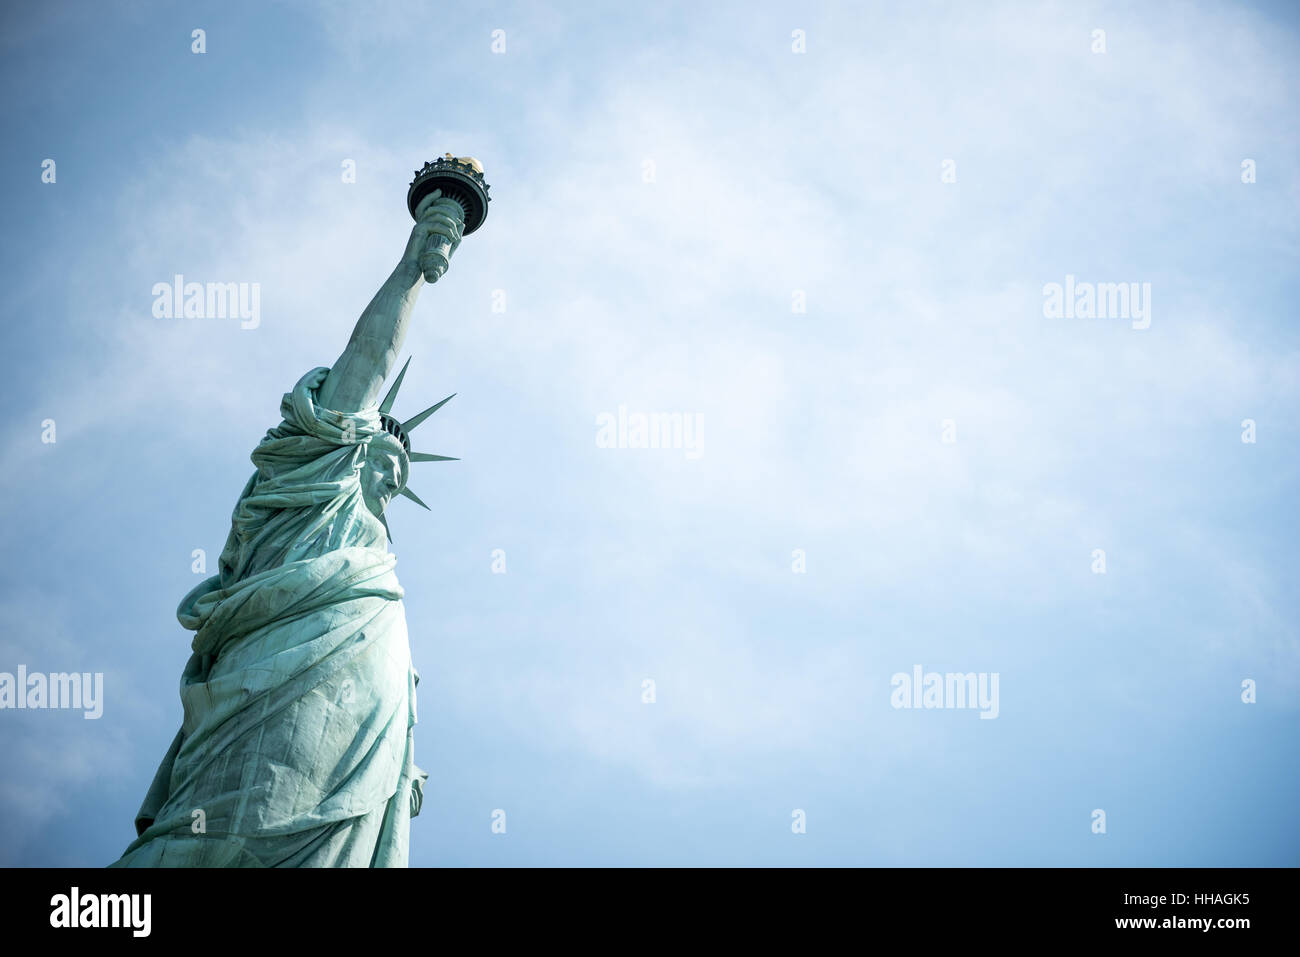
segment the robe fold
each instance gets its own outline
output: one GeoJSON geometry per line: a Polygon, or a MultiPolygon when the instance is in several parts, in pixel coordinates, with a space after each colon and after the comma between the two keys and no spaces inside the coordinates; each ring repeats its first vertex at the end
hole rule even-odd
{"type": "Polygon", "coordinates": [[[282,424],[270,430],[251,456],[257,468],[236,504],[218,572],[183,598],[176,613],[182,626],[196,632],[180,688],[184,718],[136,817],[137,838],[113,866],[407,866],[410,818],[419,812],[426,776],[412,760],[417,674],[412,665],[402,597],[383,525],[364,505],[360,483],[368,445],[382,430],[376,408],[345,414],[317,407],[314,396],[329,370],[318,368],[304,376],[281,403],[282,424]]]}

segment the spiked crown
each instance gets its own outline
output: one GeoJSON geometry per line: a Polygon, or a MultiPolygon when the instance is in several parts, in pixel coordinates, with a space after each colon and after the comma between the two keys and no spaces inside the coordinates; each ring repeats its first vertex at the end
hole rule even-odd
{"type": "MultiPolygon", "coordinates": [[[[380,404],[379,409],[380,420],[385,431],[399,441],[410,463],[429,462],[458,461],[459,458],[412,451],[409,434],[417,427],[454,397],[454,393],[414,416],[401,422],[391,414],[391,409],[396,398],[410,362],[409,357],[380,404]]],[[[405,484],[398,493],[428,510],[429,506],[405,484]]],[[[391,543],[392,537],[385,518],[381,514],[380,519],[384,525],[391,543]]]]}

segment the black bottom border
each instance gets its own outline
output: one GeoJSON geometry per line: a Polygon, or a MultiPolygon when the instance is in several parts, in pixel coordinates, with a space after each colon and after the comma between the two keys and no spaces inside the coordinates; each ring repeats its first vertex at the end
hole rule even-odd
{"type": "Polygon", "coordinates": [[[498,943],[504,938],[615,942],[619,934],[678,942],[717,934],[734,941],[752,936],[768,942],[774,934],[796,940],[846,932],[865,944],[883,933],[911,938],[917,943],[1058,940],[1132,937],[1135,941],[1227,944],[1262,933],[1285,933],[1291,920],[1296,872],[1292,869],[1206,868],[1081,869],[1065,868],[842,869],[486,868],[371,871],[288,871],[13,869],[4,872],[3,927],[22,936],[119,940],[131,946],[148,942],[200,944],[292,942],[299,945],[411,946],[452,932],[498,943]],[[144,935],[144,895],[148,895],[148,933],[144,935]],[[81,927],[86,922],[114,923],[122,926],[81,927]]]}

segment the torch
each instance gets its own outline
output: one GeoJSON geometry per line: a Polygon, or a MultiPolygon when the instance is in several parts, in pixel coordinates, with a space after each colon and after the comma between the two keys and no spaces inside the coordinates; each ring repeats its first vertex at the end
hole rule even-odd
{"type": "MultiPolygon", "coordinates": [[[[485,220],[490,200],[482,166],[474,157],[454,157],[448,152],[445,156],[425,165],[421,170],[417,170],[408,190],[407,203],[410,214],[415,218],[420,203],[428,194],[441,189],[441,198],[453,200],[461,209],[464,224],[463,237],[478,229],[485,220]]],[[[435,244],[429,251],[443,260],[444,270],[449,267],[451,243],[444,237],[435,235],[432,239],[435,244]]]]}

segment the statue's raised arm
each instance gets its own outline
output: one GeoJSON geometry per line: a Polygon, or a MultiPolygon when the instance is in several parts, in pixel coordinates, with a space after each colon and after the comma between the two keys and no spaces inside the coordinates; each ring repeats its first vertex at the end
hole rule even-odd
{"type": "Polygon", "coordinates": [[[415,212],[416,221],[400,261],[360,316],[346,347],[318,391],[318,402],[322,407],[347,412],[357,411],[375,404],[383,384],[392,370],[406,335],[412,309],[424,282],[435,283],[449,267],[450,256],[460,244],[464,231],[464,212],[460,204],[435,190],[421,200],[415,212]]]}

